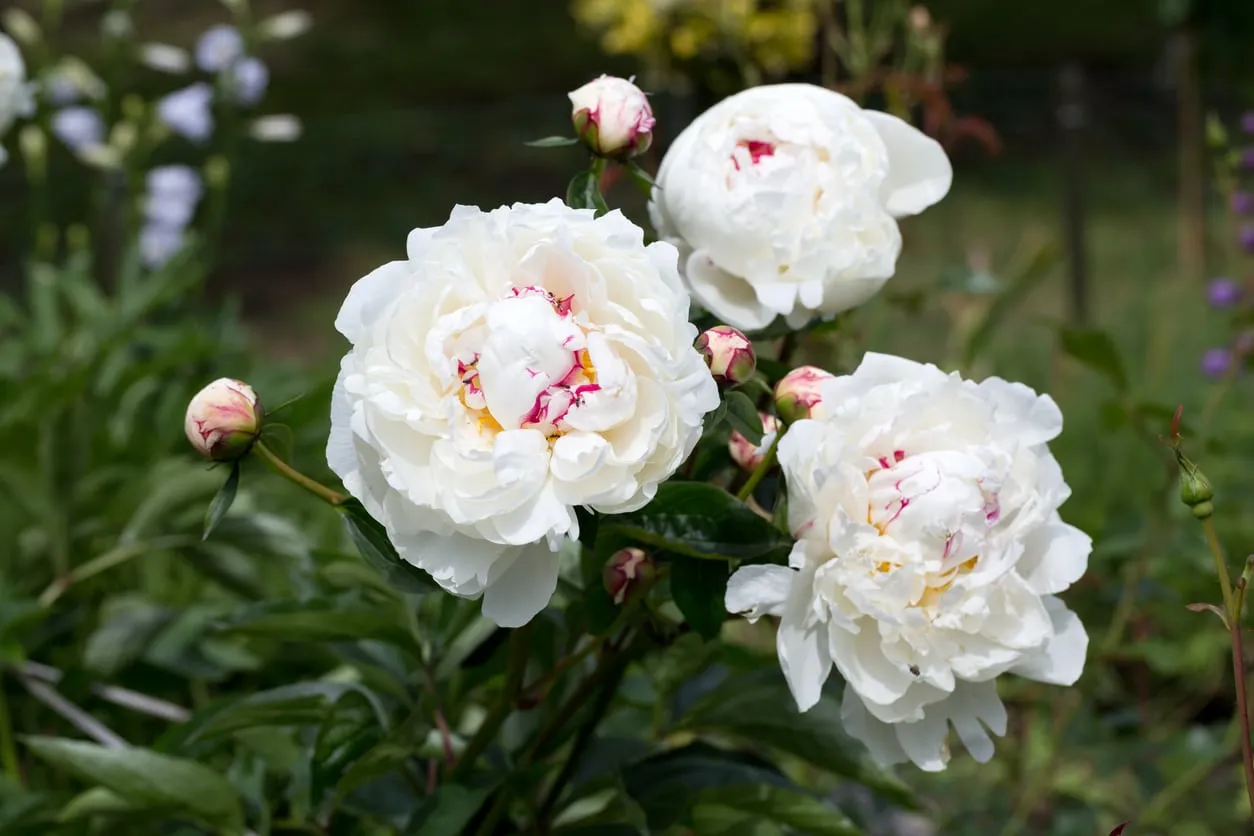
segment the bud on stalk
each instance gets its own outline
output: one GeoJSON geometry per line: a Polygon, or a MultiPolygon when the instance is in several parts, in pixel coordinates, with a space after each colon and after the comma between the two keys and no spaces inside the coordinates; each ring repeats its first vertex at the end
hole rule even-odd
{"type": "Polygon", "coordinates": [[[822,387],[836,376],[814,366],[803,366],[793,370],[780,380],[775,389],[775,401],[778,414],[785,423],[791,423],[811,417],[822,402],[822,387]]]}
{"type": "Polygon", "coordinates": [[[730,436],[728,446],[730,456],[741,469],[747,472],[753,472],[762,461],[772,443],[779,428],[779,421],[775,416],[765,413],[759,413],[764,433],[762,441],[759,445],[755,445],[737,431],[733,430],[730,436]]]}
{"type": "Polygon", "coordinates": [[[698,338],[693,346],[701,352],[714,378],[721,386],[732,387],[743,383],[750,379],[756,369],[756,355],[751,341],[740,330],[721,324],[703,332],[698,338]]]}
{"type": "Polygon", "coordinates": [[[646,95],[630,80],[604,75],[568,94],[572,105],[572,119],[577,135],[589,149],[599,156],[625,160],[643,153],[650,147],[655,120],[646,95]]]}
{"type": "Polygon", "coordinates": [[[248,384],[229,378],[222,378],[209,384],[190,401],[185,418],[185,432],[189,441],[205,458],[218,462],[234,461],[247,454],[260,435],[264,419],[264,411],[254,390],[248,384]]]}
{"type": "Polygon", "coordinates": [[[609,593],[615,604],[621,604],[638,589],[652,581],[656,575],[655,563],[648,554],[638,548],[628,547],[615,552],[606,563],[603,569],[603,581],[605,589],[609,593]]]}
{"type": "Polygon", "coordinates": [[[1176,446],[1175,454],[1180,470],[1180,498],[1190,509],[1193,515],[1200,520],[1205,520],[1211,517],[1214,509],[1213,502],[1214,490],[1208,479],[1195,464],[1176,446]]]}

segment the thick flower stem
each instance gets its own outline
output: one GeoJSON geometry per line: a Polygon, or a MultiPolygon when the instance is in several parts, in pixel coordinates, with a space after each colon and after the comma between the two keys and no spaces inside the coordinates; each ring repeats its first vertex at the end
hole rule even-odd
{"type": "Polygon", "coordinates": [[[322,499],[332,506],[342,505],[349,497],[333,490],[306,476],[293,468],[281,459],[262,442],[258,441],[251,447],[251,452],[258,456],[280,475],[309,492],[322,499]]]}
{"type": "Polygon", "coordinates": [[[492,741],[515,706],[522,684],[529,655],[530,623],[513,631],[510,637],[509,659],[505,679],[499,699],[463,752],[450,773],[450,779],[455,780],[465,774],[492,741]]]}
{"type": "Polygon", "coordinates": [[[775,464],[777,455],[777,449],[780,441],[786,431],[785,427],[777,433],[771,445],[760,462],[751,473],[748,479],[737,493],[737,499],[744,501],[749,498],[765,476],[775,464]]]}

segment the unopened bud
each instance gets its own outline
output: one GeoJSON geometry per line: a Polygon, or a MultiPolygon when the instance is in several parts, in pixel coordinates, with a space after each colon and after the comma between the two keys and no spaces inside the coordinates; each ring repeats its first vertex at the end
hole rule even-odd
{"type": "Polygon", "coordinates": [[[199,392],[189,403],[185,419],[185,430],[188,440],[203,456],[214,461],[233,461],[245,455],[259,437],[264,419],[264,411],[254,390],[246,383],[228,378],[222,378],[211,383],[199,392]]]}
{"type": "Polygon", "coordinates": [[[775,416],[765,413],[759,413],[764,433],[761,443],[756,445],[751,442],[738,431],[733,430],[730,435],[728,447],[731,457],[740,468],[748,472],[755,470],[762,461],[772,443],[779,428],[779,421],[775,416]]]}
{"type": "Polygon", "coordinates": [[[775,401],[778,414],[786,424],[812,417],[822,401],[822,389],[825,383],[835,378],[833,374],[812,366],[804,366],[793,370],[780,380],[775,389],[775,401]]]}
{"type": "Polygon", "coordinates": [[[703,332],[694,344],[696,349],[701,352],[714,378],[720,385],[735,386],[745,382],[752,376],[756,368],[756,355],[751,341],[740,330],[721,324],[703,332]]]}
{"type": "Polygon", "coordinates": [[[1205,520],[1213,514],[1213,488],[1209,480],[1193,462],[1177,447],[1174,451],[1180,471],[1180,497],[1182,502],[1188,506],[1195,517],[1200,520],[1205,520]]]}
{"type": "Polygon", "coordinates": [[[644,153],[650,147],[655,120],[646,95],[630,80],[604,75],[568,94],[572,107],[572,119],[577,135],[596,155],[625,159],[644,153]]]}
{"type": "Polygon", "coordinates": [[[312,17],[308,12],[301,10],[289,10],[278,14],[264,20],[258,25],[256,35],[262,40],[284,40],[297,37],[308,31],[312,24],[312,17]]]}
{"type": "Polygon", "coordinates": [[[652,581],[657,573],[653,559],[645,552],[638,548],[628,547],[615,552],[607,561],[603,569],[603,582],[606,590],[616,604],[621,604],[636,590],[652,581]]]}

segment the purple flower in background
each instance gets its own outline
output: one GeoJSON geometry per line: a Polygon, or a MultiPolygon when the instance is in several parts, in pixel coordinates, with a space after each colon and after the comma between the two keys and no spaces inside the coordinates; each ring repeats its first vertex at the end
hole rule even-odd
{"type": "Polygon", "coordinates": [[[157,117],[174,132],[194,142],[202,142],[210,136],[213,130],[213,116],[211,111],[212,89],[207,83],[199,82],[163,97],[157,104],[157,117]]]}
{"type": "Polygon", "coordinates": [[[188,224],[203,193],[203,188],[198,174],[191,167],[180,165],[170,165],[153,168],[147,175],[147,193],[144,205],[145,218],[152,224],[181,229],[188,224]]]}
{"type": "Polygon", "coordinates": [[[1244,169],[1254,171],[1254,146],[1244,148],[1240,153],[1240,164],[1244,169]]]}
{"type": "Polygon", "coordinates": [[[1238,238],[1240,245],[1247,253],[1254,253],[1254,224],[1246,224],[1239,230],[1238,238]]]}
{"type": "Polygon", "coordinates": [[[44,91],[49,102],[57,107],[71,104],[77,101],[80,95],[79,86],[69,74],[64,72],[58,72],[48,77],[45,82],[44,91]]]}
{"type": "Polygon", "coordinates": [[[184,240],[184,230],[180,227],[168,227],[162,224],[150,223],[141,228],[139,239],[139,248],[142,261],[148,268],[158,268],[164,265],[181,250],[184,240]]]}
{"type": "Polygon", "coordinates": [[[1203,356],[1201,365],[1204,376],[1214,379],[1222,377],[1230,370],[1233,360],[1231,352],[1225,348],[1216,348],[1206,351],[1203,356]]]}
{"type": "Polygon", "coordinates": [[[51,127],[52,131],[66,146],[75,151],[91,146],[102,145],[104,138],[105,128],[102,118],[94,109],[87,107],[70,107],[59,111],[52,116],[51,127]]]}
{"type": "Polygon", "coordinates": [[[214,73],[221,71],[233,63],[243,55],[244,47],[243,38],[235,28],[228,25],[216,25],[205,31],[197,42],[195,49],[195,60],[198,67],[205,72],[214,73]]]}
{"type": "Polygon", "coordinates": [[[1222,309],[1230,307],[1238,302],[1241,296],[1241,286],[1230,278],[1216,278],[1210,282],[1208,289],[1208,295],[1211,306],[1218,309],[1222,309]]]}
{"type": "Polygon", "coordinates": [[[1230,204],[1231,211],[1235,214],[1240,215],[1254,214],[1254,195],[1249,192],[1237,191],[1232,194],[1230,204]]]}
{"type": "Polygon", "coordinates": [[[1254,135],[1254,111],[1246,111],[1241,118],[1241,127],[1243,132],[1254,135]]]}
{"type": "Polygon", "coordinates": [[[233,65],[228,74],[232,96],[239,103],[246,106],[252,106],[259,102],[267,89],[269,78],[268,68],[261,60],[250,56],[240,60],[233,65]]]}

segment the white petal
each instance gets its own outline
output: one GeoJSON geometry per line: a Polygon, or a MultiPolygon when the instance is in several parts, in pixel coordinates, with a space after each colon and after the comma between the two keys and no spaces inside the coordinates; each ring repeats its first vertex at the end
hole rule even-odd
{"type": "Polygon", "coordinates": [[[1050,396],[1038,394],[1026,385],[993,377],[980,382],[977,387],[997,404],[997,423],[1008,425],[1025,444],[1038,444],[1050,441],[1061,433],[1063,425],[1063,417],[1060,409],[1050,396]]]}
{"type": "Polygon", "coordinates": [[[782,670],[799,709],[804,712],[814,706],[820,698],[822,687],[830,674],[831,665],[825,624],[806,625],[805,619],[810,601],[811,584],[808,580],[796,579],[789,599],[784,605],[781,622],[777,635],[777,648],[782,670]]]}
{"type": "Polygon", "coordinates": [[[544,542],[523,547],[509,568],[487,588],[483,596],[482,614],[503,628],[517,628],[527,623],[548,605],[556,588],[560,553],[550,550],[544,542]]]}
{"type": "Polygon", "coordinates": [[[1088,641],[1087,632],[1077,615],[1068,609],[1061,600],[1053,596],[1047,596],[1042,599],[1053,623],[1055,634],[1043,650],[1029,657],[1012,668],[1012,672],[1029,679],[1051,684],[1067,686],[1073,685],[1081,676],[1087,655],[1088,641]]]}
{"type": "Polygon", "coordinates": [[[910,723],[901,723],[894,726],[898,741],[906,755],[922,770],[930,772],[944,771],[950,758],[950,753],[947,741],[949,729],[947,719],[942,711],[935,709],[919,721],[910,723]]]}
{"type": "Polygon", "coordinates": [[[873,759],[881,765],[887,766],[910,760],[898,740],[893,726],[880,721],[871,714],[855,690],[846,686],[842,700],[841,715],[844,729],[848,734],[866,745],[873,759]]]}
{"type": "Polygon", "coordinates": [[[1016,565],[1017,572],[1025,579],[1032,590],[1040,595],[1051,595],[1065,590],[1080,578],[1087,569],[1088,559],[1092,549],[1092,541],[1089,536],[1075,527],[1058,520],[1032,530],[1024,539],[1025,552],[1016,565]]]}
{"type": "Polygon", "coordinates": [[[997,694],[994,680],[980,683],[959,682],[952,697],[944,703],[930,710],[947,710],[950,721],[968,752],[979,764],[990,761],[996,748],[988,733],[990,731],[1001,737],[1006,731],[1007,714],[1004,706],[997,694]]]}
{"type": "Polygon", "coordinates": [[[729,580],[725,596],[725,606],[728,612],[742,614],[752,623],[763,615],[781,615],[797,573],[789,568],[775,565],[751,565],[739,568],[729,580]]]}
{"type": "Polygon", "coordinates": [[[352,410],[344,384],[345,372],[341,371],[333,388],[330,414],[331,426],[326,449],[327,462],[332,471],[343,480],[358,469],[358,458],[354,446],[351,426],[352,410]]]}
{"type": "Polygon", "coordinates": [[[703,251],[696,251],[687,260],[685,276],[694,295],[708,310],[725,323],[744,330],[762,329],[774,319],[775,313],[764,306],[759,300],[752,286],[744,279],[733,275],[716,266],[703,251]]]}
{"type": "Polygon", "coordinates": [[[903,666],[889,661],[884,653],[879,631],[873,623],[864,623],[862,628],[857,634],[838,628],[831,631],[831,650],[835,664],[850,687],[854,688],[865,700],[881,705],[890,705],[905,695],[916,678],[903,666]]]}
{"type": "Polygon", "coordinates": [[[408,263],[403,261],[393,261],[383,265],[357,281],[352,287],[336,318],[334,327],[354,344],[364,339],[365,333],[407,284],[411,274],[408,263]]]}
{"type": "Polygon", "coordinates": [[[942,199],[948,192],[952,183],[953,173],[951,163],[940,144],[898,117],[877,111],[864,111],[863,115],[873,124],[887,148],[889,157],[889,174],[880,190],[886,209],[895,217],[917,214],[942,199]]]}

